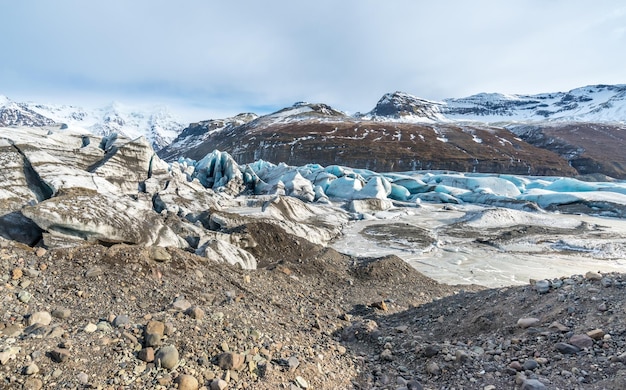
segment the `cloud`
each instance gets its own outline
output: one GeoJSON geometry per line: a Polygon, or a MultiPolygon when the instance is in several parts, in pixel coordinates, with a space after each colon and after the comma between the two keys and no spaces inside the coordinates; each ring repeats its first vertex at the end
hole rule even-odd
{"type": "Polygon", "coordinates": [[[123,1],[33,0],[0,5],[0,31],[5,55],[0,66],[0,93],[35,100],[42,96],[61,98],[87,96],[91,99],[172,102],[178,106],[229,114],[261,108],[272,110],[300,100],[321,101],[351,112],[369,110],[382,94],[399,89],[430,99],[465,96],[477,92],[532,93],[565,90],[592,83],[623,83],[626,77],[623,27],[626,23],[626,12],[620,2],[552,1],[527,1],[523,2],[479,1],[416,2],[409,0],[386,2],[363,0],[297,2],[284,0],[252,1],[181,1],[143,0],[123,1]]]}

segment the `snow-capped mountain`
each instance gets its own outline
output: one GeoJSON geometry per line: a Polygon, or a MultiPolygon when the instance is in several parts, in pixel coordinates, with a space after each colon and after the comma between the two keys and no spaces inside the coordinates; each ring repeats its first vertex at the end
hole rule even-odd
{"type": "Polygon", "coordinates": [[[13,102],[4,96],[0,95],[0,126],[46,126],[53,125],[55,121],[36,112],[30,109],[27,105],[13,102]]]}
{"type": "Polygon", "coordinates": [[[173,141],[184,128],[184,124],[165,106],[141,107],[129,106],[114,102],[104,108],[90,109],[69,105],[53,105],[33,103],[17,103],[3,96],[0,99],[0,126],[49,126],[57,124],[73,130],[82,131],[105,136],[115,132],[133,139],[144,135],[152,145],[155,150],[159,150],[173,141]]]}
{"type": "Polygon", "coordinates": [[[595,122],[626,122],[626,85],[595,85],[574,89],[567,92],[547,93],[532,95],[506,95],[494,93],[490,94],[483,93],[460,99],[446,99],[443,108],[444,115],[448,118],[454,120],[474,120],[484,122],[511,121],[544,121],[595,122]]]}
{"type": "Polygon", "coordinates": [[[355,114],[355,117],[366,120],[383,121],[392,121],[414,123],[429,123],[443,121],[447,121],[442,113],[442,109],[445,105],[445,103],[438,102],[422,99],[403,92],[395,91],[397,92],[385,94],[378,102],[373,110],[366,114],[355,114]]]}
{"type": "Polygon", "coordinates": [[[488,123],[507,122],[534,122],[547,121],[570,122],[626,122],[626,85],[595,85],[574,89],[567,92],[545,93],[533,95],[507,95],[499,93],[482,93],[462,98],[445,99],[441,102],[430,101],[401,92],[397,92],[384,95],[373,110],[358,117],[379,121],[422,122],[430,123],[435,122],[468,121],[488,123]]]}

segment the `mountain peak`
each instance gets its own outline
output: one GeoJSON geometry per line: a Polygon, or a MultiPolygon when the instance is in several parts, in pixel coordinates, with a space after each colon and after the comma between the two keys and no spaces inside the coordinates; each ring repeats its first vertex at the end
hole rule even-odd
{"type": "Polygon", "coordinates": [[[392,93],[386,93],[378,102],[373,110],[362,116],[364,119],[381,120],[388,120],[412,122],[424,122],[441,121],[446,119],[441,114],[441,109],[442,103],[423,99],[401,91],[397,91],[392,93]]]}

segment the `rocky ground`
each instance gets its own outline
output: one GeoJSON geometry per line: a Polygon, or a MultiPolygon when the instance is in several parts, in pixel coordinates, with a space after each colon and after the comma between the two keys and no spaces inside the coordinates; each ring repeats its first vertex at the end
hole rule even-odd
{"type": "Polygon", "coordinates": [[[0,387],[10,389],[84,389],[281,389],[622,389],[626,387],[625,275],[592,273],[524,286],[488,290],[475,286],[446,286],[421,275],[396,257],[358,260],[319,246],[307,245],[277,231],[270,233],[284,245],[272,255],[268,251],[260,269],[252,271],[213,262],[181,250],[118,245],[108,247],[93,245],[48,251],[0,240],[0,387]]]}

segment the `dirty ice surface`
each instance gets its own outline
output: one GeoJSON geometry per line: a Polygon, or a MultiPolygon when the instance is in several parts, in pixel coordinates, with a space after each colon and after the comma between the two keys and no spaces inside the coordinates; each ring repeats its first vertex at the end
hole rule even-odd
{"type": "Polygon", "coordinates": [[[476,205],[461,205],[447,206],[422,203],[418,208],[399,208],[375,213],[374,218],[355,221],[345,228],[342,236],[331,245],[338,251],[357,256],[380,256],[390,254],[398,255],[422,273],[439,281],[452,284],[468,284],[472,283],[493,287],[528,283],[529,279],[553,278],[585,273],[589,271],[615,272],[626,272],[626,219],[563,214],[539,211],[532,212],[476,205]]]}

